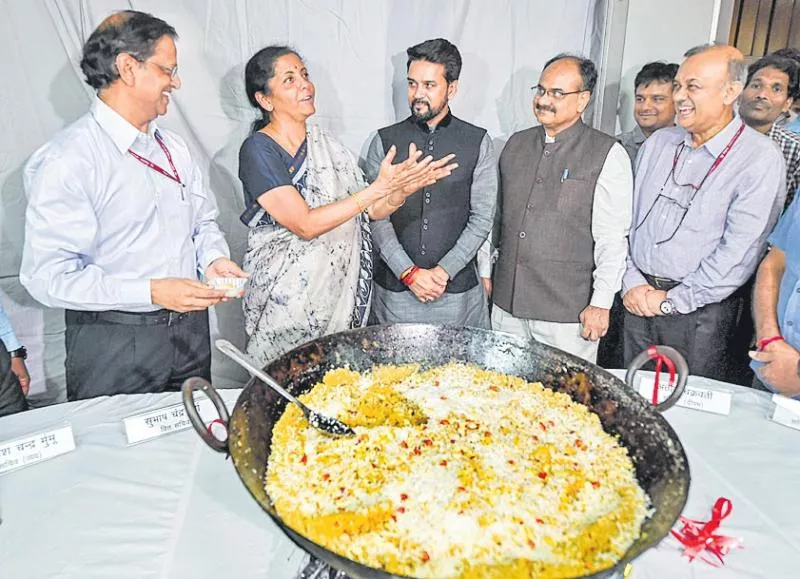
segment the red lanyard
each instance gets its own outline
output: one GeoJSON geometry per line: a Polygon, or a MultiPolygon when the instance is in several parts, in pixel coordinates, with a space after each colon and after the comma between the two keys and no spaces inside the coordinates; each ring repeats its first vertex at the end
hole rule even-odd
{"type": "MultiPolygon", "coordinates": [[[[703,178],[699,185],[695,186],[690,184],[694,191],[693,197],[700,189],[706,181],[721,164],[729,153],[732,148],[743,132],[746,124],[743,122],[735,134],[723,150],[719,155],[703,178]]],[[[673,176],[676,169],[678,161],[682,152],[685,147],[685,142],[683,146],[678,148],[675,153],[673,160],[672,171],[673,176]]]]}
{"type": "Polygon", "coordinates": [[[162,140],[158,132],[155,132],[154,137],[164,153],[170,166],[172,173],[168,173],[165,169],[150,160],[143,157],[131,150],[128,151],[132,156],[151,169],[156,171],[166,177],[178,183],[181,187],[185,187],[180,178],[172,159],[170,152],[162,140]]]}

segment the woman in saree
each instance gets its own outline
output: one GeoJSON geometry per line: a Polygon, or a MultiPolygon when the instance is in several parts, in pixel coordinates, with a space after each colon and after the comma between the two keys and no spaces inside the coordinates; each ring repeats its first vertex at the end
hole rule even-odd
{"type": "Polygon", "coordinates": [[[251,275],[243,302],[248,354],[261,365],[310,339],[366,324],[372,285],[372,255],[369,219],[384,219],[403,204],[407,196],[449,174],[456,166],[451,155],[434,162],[431,157],[423,158],[413,145],[406,162],[393,164],[394,148],[387,153],[376,180],[368,186],[353,156],[339,141],[306,120],[315,113],[315,87],[299,54],[286,46],[271,46],[258,51],[246,64],[245,75],[247,98],[263,114],[240,149],[239,176],[243,184],[246,209],[240,218],[250,229],[243,268],[251,275]]]}

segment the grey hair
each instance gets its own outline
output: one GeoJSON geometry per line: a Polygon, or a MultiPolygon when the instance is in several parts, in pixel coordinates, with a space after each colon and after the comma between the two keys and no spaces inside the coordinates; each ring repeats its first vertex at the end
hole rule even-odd
{"type": "MultiPolygon", "coordinates": [[[[729,81],[734,82],[740,82],[743,86],[747,84],[748,72],[748,63],[743,59],[731,58],[728,62],[729,81]]],[[[688,50],[684,53],[684,57],[687,58],[706,52],[713,48],[723,46],[728,46],[724,43],[715,42],[696,46],[688,50]]]]}

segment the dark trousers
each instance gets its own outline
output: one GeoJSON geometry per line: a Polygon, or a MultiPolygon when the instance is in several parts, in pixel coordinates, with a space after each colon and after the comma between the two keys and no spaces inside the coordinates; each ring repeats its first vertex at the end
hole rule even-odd
{"type": "Polygon", "coordinates": [[[636,316],[626,311],[624,320],[625,354],[626,367],[634,357],[651,345],[664,345],[673,347],[685,357],[691,374],[726,381],[729,374],[729,349],[735,335],[737,319],[740,311],[740,299],[734,295],[721,302],[707,305],[689,314],[681,314],[648,318],[636,316]]]}
{"type": "Polygon", "coordinates": [[[124,312],[81,312],[68,310],[65,315],[66,325],[66,375],[68,400],[76,400],[105,395],[147,393],[179,390],[184,380],[195,375],[210,380],[211,351],[207,311],[179,314],[164,310],[143,314],[135,314],[124,312]]]}
{"type": "Polygon", "coordinates": [[[620,293],[616,293],[610,312],[609,317],[609,327],[607,333],[599,342],[597,363],[600,367],[615,369],[624,368],[624,321],[625,311],[620,293]]]}
{"type": "Polygon", "coordinates": [[[740,308],[736,326],[735,336],[730,346],[729,356],[730,360],[729,375],[726,381],[745,386],[752,386],[755,377],[750,365],[749,351],[755,348],[755,327],[752,313],[753,291],[755,280],[755,275],[733,295],[740,297],[740,308]]]}
{"type": "Polygon", "coordinates": [[[22,392],[21,386],[17,377],[11,370],[11,358],[2,340],[0,340],[0,416],[4,416],[25,410],[29,408],[26,399],[22,392]]]}

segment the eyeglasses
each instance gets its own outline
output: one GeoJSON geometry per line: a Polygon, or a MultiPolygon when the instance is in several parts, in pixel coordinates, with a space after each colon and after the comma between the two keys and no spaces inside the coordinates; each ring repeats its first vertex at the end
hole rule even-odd
{"type": "Polygon", "coordinates": [[[152,61],[146,60],[145,59],[144,64],[152,64],[160,69],[172,79],[175,79],[178,75],[178,64],[171,68],[164,66],[152,61]]]}
{"type": "Polygon", "coordinates": [[[567,95],[578,94],[583,92],[587,92],[587,89],[566,92],[561,89],[548,89],[540,85],[537,85],[530,88],[534,92],[536,96],[541,97],[547,95],[558,101],[563,100],[567,95]]]}
{"type": "Polygon", "coordinates": [[[669,236],[664,239],[657,241],[655,245],[660,245],[671,241],[675,236],[685,220],[688,211],[691,207],[696,196],[708,177],[713,171],[713,166],[706,174],[698,186],[691,183],[682,183],[677,180],[676,175],[676,170],[680,157],[686,146],[685,142],[681,142],[676,147],[671,169],[655,200],[641,221],[634,229],[634,231],[638,230],[647,220],[657,205],[662,206],[658,213],[666,217],[669,215],[673,215],[676,210],[682,212],[677,220],[675,228],[669,236]],[[663,193],[669,180],[676,186],[682,189],[687,187],[691,189],[691,195],[685,204],[678,200],[663,193]]]}

